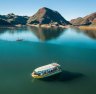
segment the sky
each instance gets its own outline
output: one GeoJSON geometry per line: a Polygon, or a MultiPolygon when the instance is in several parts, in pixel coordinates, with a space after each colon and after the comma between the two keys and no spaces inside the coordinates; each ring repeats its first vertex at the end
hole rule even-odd
{"type": "Polygon", "coordinates": [[[82,17],[92,13],[96,12],[96,0],[0,0],[0,14],[4,15],[9,13],[13,13],[17,15],[24,15],[31,16],[39,10],[37,9],[39,9],[43,7],[47,7],[53,10],[55,10],[59,12],[65,19],[70,20],[78,17],[82,17]]]}

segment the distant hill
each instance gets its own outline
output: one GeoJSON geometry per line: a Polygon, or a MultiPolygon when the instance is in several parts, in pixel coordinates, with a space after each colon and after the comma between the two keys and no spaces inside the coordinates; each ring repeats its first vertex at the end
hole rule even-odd
{"type": "Polygon", "coordinates": [[[72,19],[70,22],[71,24],[79,26],[78,25],[80,26],[83,25],[91,25],[92,24],[95,19],[96,21],[96,12],[94,13],[93,13],[84,17],[80,17],[75,19],[72,19]]]}
{"type": "Polygon", "coordinates": [[[61,14],[56,11],[50,9],[45,7],[44,7],[40,9],[39,9],[37,13],[30,17],[27,23],[28,24],[51,24],[55,25],[56,24],[65,25],[69,25],[70,23],[61,16],[61,14]]]}
{"type": "Polygon", "coordinates": [[[14,25],[22,24],[20,25],[26,25],[27,21],[29,17],[27,16],[19,16],[12,13],[11,13],[7,15],[0,15],[0,19],[5,20],[11,24],[14,25]]]}

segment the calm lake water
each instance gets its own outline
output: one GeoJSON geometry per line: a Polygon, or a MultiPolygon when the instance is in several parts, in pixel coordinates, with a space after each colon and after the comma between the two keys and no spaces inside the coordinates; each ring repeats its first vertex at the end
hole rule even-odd
{"type": "Polygon", "coordinates": [[[0,94],[96,94],[96,31],[81,31],[77,29],[72,28],[66,29],[44,29],[40,28],[24,27],[25,28],[5,29],[0,29],[0,94]],[[62,66],[63,72],[59,75],[56,76],[49,79],[37,80],[32,78],[31,75],[32,71],[37,67],[51,63],[52,62],[57,62],[62,66]],[[22,40],[23,41],[18,41],[18,40],[22,40]]]}

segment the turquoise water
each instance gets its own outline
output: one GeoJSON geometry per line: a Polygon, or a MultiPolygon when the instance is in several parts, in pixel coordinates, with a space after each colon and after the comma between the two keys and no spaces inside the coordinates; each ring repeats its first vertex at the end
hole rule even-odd
{"type": "Polygon", "coordinates": [[[23,27],[25,28],[5,29],[0,29],[0,94],[95,94],[96,92],[96,39],[94,31],[88,31],[84,32],[77,29],[72,28],[68,29],[45,29],[39,28],[23,27]],[[63,70],[62,74],[56,76],[49,79],[39,80],[33,79],[31,76],[32,71],[36,68],[43,65],[51,63],[52,62],[57,62],[61,65],[63,70]],[[18,39],[22,39],[22,41],[17,41],[18,39]]]}

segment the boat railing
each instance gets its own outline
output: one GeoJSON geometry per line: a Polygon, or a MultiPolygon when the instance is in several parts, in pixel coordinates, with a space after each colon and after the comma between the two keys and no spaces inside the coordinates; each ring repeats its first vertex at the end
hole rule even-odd
{"type": "Polygon", "coordinates": [[[38,75],[39,76],[48,74],[61,70],[61,68],[59,67],[55,67],[55,68],[42,71],[34,72],[34,75],[38,75]]]}

